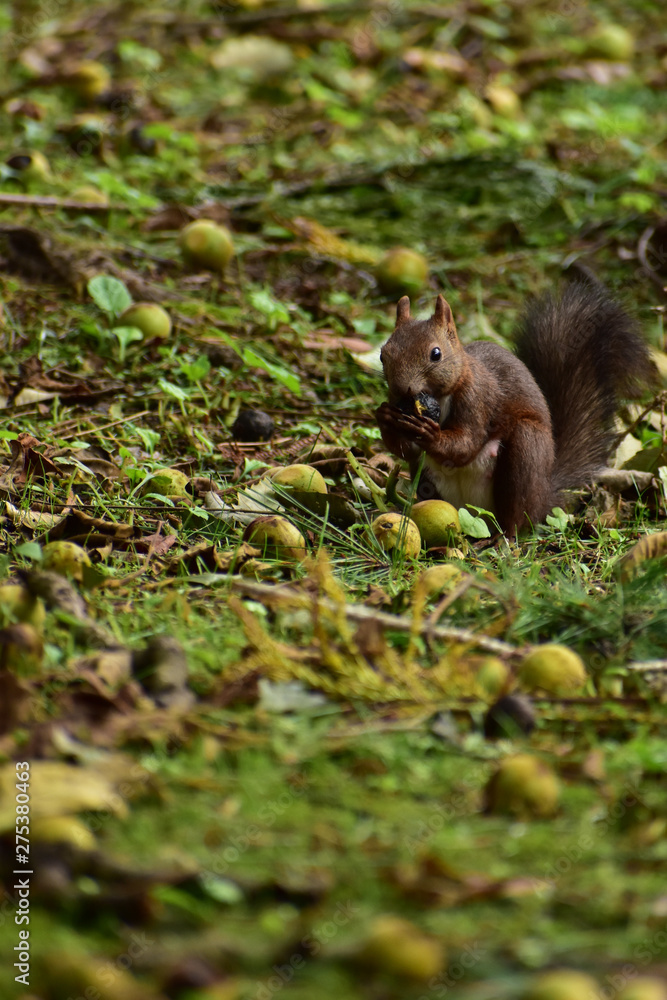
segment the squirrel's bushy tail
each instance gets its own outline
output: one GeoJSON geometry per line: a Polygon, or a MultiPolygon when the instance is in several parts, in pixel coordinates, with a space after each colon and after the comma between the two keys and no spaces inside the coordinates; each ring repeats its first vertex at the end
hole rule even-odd
{"type": "Polygon", "coordinates": [[[655,382],[656,371],[637,324],[600,284],[576,281],[566,286],[560,298],[547,294],[530,305],[520,325],[516,342],[516,353],[532,373],[547,401],[551,413],[556,456],[553,487],[556,491],[586,485],[607,463],[614,443],[614,419],[620,400],[639,396],[647,386],[655,382]]]}

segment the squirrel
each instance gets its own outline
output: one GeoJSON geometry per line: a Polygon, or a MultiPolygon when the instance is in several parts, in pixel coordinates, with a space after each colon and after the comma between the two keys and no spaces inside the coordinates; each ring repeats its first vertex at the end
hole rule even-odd
{"type": "Polygon", "coordinates": [[[422,451],[426,455],[416,494],[421,499],[438,497],[460,507],[468,503],[492,512],[504,534],[514,536],[540,523],[561,500],[561,490],[589,485],[606,465],[614,445],[614,420],[621,398],[636,398],[656,380],[656,370],[634,320],[611,298],[602,284],[576,281],[568,285],[558,299],[549,293],[535,300],[525,313],[516,336],[516,354],[492,342],[479,341],[463,346],[458,337],[451,308],[442,295],[438,295],[433,315],[427,320],[412,319],[407,295],[398,300],[396,329],[380,351],[389,397],[375,412],[385,446],[397,456],[409,460],[412,477],[416,477],[422,451]]]}

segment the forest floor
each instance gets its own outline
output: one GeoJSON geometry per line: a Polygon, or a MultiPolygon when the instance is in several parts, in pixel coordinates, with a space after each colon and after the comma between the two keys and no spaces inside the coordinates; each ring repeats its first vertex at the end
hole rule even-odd
{"type": "MultiPolygon", "coordinates": [[[[409,289],[414,314],[427,315],[443,291],[465,342],[483,337],[507,346],[527,298],[564,281],[564,272],[596,273],[639,320],[662,373],[667,263],[667,55],[662,4],[605,2],[319,3],[61,3],[0,4],[0,57],[3,61],[0,184],[0,711],[1,961],[12,974],[1,995],[44,1000],[255,1000],[340,997],[352,1000],[667,998],[667,832],[664,667],[667,650],[664,397],[631,405],[619,415],[618,487],[583,491],[518,544],[494,541],[476,511],[461,514],[461,532],[416,556],[382,550],[368,526],[394,499],[374,411],[386,396],[377,352],[393,329],[397,297],[409,289]],[[234,255],[217,273],[191,265],[180,249],[184,225],[207,218],[230,231],[234,255]],[[296,551],[274,554],[242,539],[257,500],[278,505],[300,532],[296,551]],[[529,684],[521,669],[527,649],[546,642],[569,648],[581,682],[529,684]],[[325,477],[328,494],[270,492],[269,470],[307,461],[325,477]],[[498,696],[520,692],[537,725],[490,738],[488,712],[498,696]],[[132,302],[158,304],[171,322],[150,336],[123,314],[132,302]],[[425,260],[424,275],[387,277],[386,253],[405,246],[425,260]],[[249,408],[274,421],[270,438],[241,441],[236,419],[249,408]],[[505,798],[494,775],[516,757],[535,772],[505,798]],[[539,978],[558,968],[572,974],[549,988],[539,978]],[[422,572],[447,566],[430,590],[422,572]]],[[[397,488],[411,504],[406,469],[397,488]]]]}

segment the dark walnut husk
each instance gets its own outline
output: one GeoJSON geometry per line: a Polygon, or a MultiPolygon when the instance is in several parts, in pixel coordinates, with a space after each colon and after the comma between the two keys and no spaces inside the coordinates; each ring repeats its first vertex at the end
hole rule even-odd
{"type": "Polygon", "coordinates": [[[409,398],[403,401],[399,406],[402,411],[416,416],[425,416],[439,423],[440,419],[440,406],[438,402],[435,398],[424,392],[422,392],[414,398],[409,398]]]}
{"type": "Polygon", "coordinates": [[[275,426],[273,418],[268,414],[260,410],[249,409],[240,411],[238,416],[231,428],[231,432],[236,440],[243,442],[251,442],[267,440],[272,436],[275,426]]]}

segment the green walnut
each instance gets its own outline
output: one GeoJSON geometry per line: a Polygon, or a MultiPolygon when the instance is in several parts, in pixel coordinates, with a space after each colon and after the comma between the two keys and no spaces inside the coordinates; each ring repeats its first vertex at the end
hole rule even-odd
{"type": "Polygon", "coordinates": [[[6,162],[10,168],[20,175],[21,180],[28,182],[36,181],[38,182],[50,180],[52,175],[49,163],[46,157],[39,150],[34,152],[18,153],[10,156],[6,162]]]}
{"type": "Polygon", "coordinates": [[[501,84],[489,84],[485,91],[485,96],[495,113],[503,117],[513,119],[517,118],[521,113],[521,103],[517,94],[511,87],[501,84]]]}
{"type": "Polygon", "coordinates": [[[481,695],[486,699],[493,701],[499,698],[506,689],[509,683],[511,674],[509,668],[506,663],[497,657],[489,656],[484,660],[479,669],[476,676],[481,695]]]}
{"type": "Polygon", "coordinates": [[[179,470],[167,467],[157,469],[154,473],[142,486],[140,492],[142,496],[150,494],[157,494],[161,496],[188,496],[187,487],[189,483],[189,477],[179,470]]]}
{"type": "Polygon", "coordinates": [[[579,656],[567,647],[557,644],[545,644],[532,650],[524,659],[518,669],[517,675],[520,685],[527,691],[539,689],[551,694],[564,695],[581,690],[588,678],[583,662],[579,656]]]}
{"type": "Polygon", "coordinates": [[[128,307],[119,318],[117,326],[135,327],[141,331],[146,339],[167,339],[170,335],[172,326],[169,314],[158,304],[146,302],[138,302],[128,307]]]}
{"type": "Polygon", "coordinates": [[[453,545],[456,536],[460,531],[460,525],[458,512],[452,504],[442,500],[433,499],[417,502],[411,509],[410,516],[419,529],[423,541],[427,548],[453,545]]]}
{"type": "Polygon", "coordinates": [[[487,785],[486,792],[486,800],[489,811],[493,813],[514,815],[524,819],[549,817],[555,813],[558,806],[560,795],[560,784],[554,772],[547,764],[529,754],[520,754],[503,761],[487,785]]]}
{"type": "Polygon", "coordinates": [[[617,1000],[667,1000],[667,985],[664,980],[656,977],[648,976],[640,976],[630,981],[618,994],[617,1000]]]}
{"type": "Polygon", "coordinates": [[[387,293],[396,294],[404,294],[417,293],[423,289],[428,279],[429,273],[429,267],[425,257],[419,252],[403,247],[396,247],[388,250],[376,267],[376,276],[381,289],[387,293]]]}
{"type": "Polygon", "coordinates": [[[74,189],[70,196],[72,200],[84,203],[98,205],[102,207],[108,207],[110,202],[107,194],[92,185],[83,185],[74,189]]]}
{"type": "Polygon", "coordinates": [[[11,621],[26,622],[38,630],[42,629],[46,615],[45,607],[41,599],[32,595],[27,589],[19,584],[2,584],[0,588],[0,620],[4,623],[11,621]]]}
{"type": "Polygon", "coordinates": [[[74,65],[66,75],[66,81],[70,87],[79,98],[86,101],[93,101],[109,90],[111,82],[111,77],[109,71],[102,63],[91,60],[87,60],[74,65]]]}
{"type": "Polygon", "coordinates": [[[523,996],[522,1000],[591,1000],[599,995],[598,985],[592,977],[574,970],[564,969],[556,969],[543,973],[537,977],[523,996]]]}
{"type": "Polygon", "coordinates": [[[234,253],[234,247],[231,234],[227,228],[218,224],[211,220],[199,219],[185,226],[179,236],[179,243],[184,260],[189,267],[207,269],[217,273],[223,273],[234,253]]]}
{"type": "Polygon", "coordinates": [[[358,959],[361,964],[394,979],[425,983],[440,972],[444,965],[445,955],[443,947],[439,941],[427,935],[409,921],[391,914],[385,914],[373,918],[367,938],[363,943],[358,954],[358,959]]]}
{"type": "Polygon", "coordinates": [[[279,469],[271,474],[271,481],[282,488],[324,494],[328,492],[326,483],[320,472],[310,465],[304,464],[294,464],[279,469]]]}
{"type": "Polygon", "coordinates": [[[380,515],[371,523],[370,530],[381,546],[387,553],[399,549],[403,555],[412,558],[418,558],[421,548],[421,537],[417,525],[409,518],[397,513],[388,512],[380,515]]]}
{"type": "Polygon", "coordinates": [[[287,518],[277,515],[269,515],[256,518],[245,529],[243,539],[261,549],[267,556],[283,560],[300,561],[306,556],[306,542],[300,531],[287,518]]]}
{"type": "Polygon", "coordinates": [[[453,589],[461,582],[463,572],[461,568],[450,563],[443,563],[428,568],[421,573],[415,582],[413,590],[417,591],[418,586],[428,598],[453,589]]]}
{"type": "Polygon", "coordinates": [[[91,567],[91,561],[86,551],[80,546],[70,541],[62,540],[47,543],[42,550],[42,564],[44,569],[52,571],[64,576],[68,576],[80,582],[83,580],[84,567],[91,567]]]}
{"type": "Polygon", "coordinates": [[[633,35],[622,25],[611,23],[601,25],[588,35],[586,42],[586,54],[602,59],[619,62],[626,62],[633,58],[635,47],[635,41],[633,35]]]}

